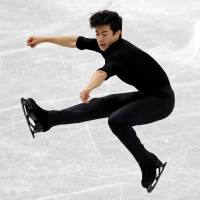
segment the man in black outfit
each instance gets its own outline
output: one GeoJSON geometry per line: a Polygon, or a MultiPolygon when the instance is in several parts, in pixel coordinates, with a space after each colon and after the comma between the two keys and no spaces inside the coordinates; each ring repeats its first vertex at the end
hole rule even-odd
{"type": "Polygon", "coordinates": [[[72,36],[42,37],[32,36],[27,40],[27,45],[33,47],[42,42],[49,42],[68,47],[82,49],[86,49],[98,52],[105,58],[105,65],[95,71],[86,87],[80,92],[80,98],[84,102],[59,111],[55,110],[47,111],[38,106],[34,100],[30,98],[26,100],[24,99],[26,111],[35,123],[34,132],[44,132],[57,125],[77,123],[97,119],[108,117],[108,124],[112,131],[131,153],[138,163],[141,169],[142,175],[142,179],[141,183],[143,187],[148,189],[149,193],[152,189],[153,182],[158,179],[164,167],[163,163],[152,153],[146,149],[137,136],[133,126],[147,124],[166,118],[173,110],[175,103],[175,97],[168,78],[166,74],[159,64],[149,55],[126,40],[122,38],[122,19],[116,12],[105,10],[93,14],[90,18],[90,26],[96,30],[96,39],[92,38],[86,38],[82,36],[72,36]],[[112,94],[103,97],[88,99],[91,91],[100,85],[114,75],[118,76],[122,81],[135,87],[137,91],[112,94]],[[159,175],[156,173],[159,168],[159,175]]]}

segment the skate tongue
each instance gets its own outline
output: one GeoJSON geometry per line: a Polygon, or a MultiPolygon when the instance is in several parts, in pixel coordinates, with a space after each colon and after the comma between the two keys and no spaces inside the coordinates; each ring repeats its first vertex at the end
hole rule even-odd
{"type": "Polygon", "coordinates": [[[157,169],[158,168],[159,168],[163,166],[163,163],[159,160],[158,159],[155,165],[157,169]]]}

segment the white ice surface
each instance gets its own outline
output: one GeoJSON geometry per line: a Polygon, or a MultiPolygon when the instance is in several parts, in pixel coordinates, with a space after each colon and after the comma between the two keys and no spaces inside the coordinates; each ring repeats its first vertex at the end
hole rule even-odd
{"type": "MultiPolygon", "coordinates": [[[[200,135],[199,131],[200,111],[200,2],[196,0],[113,0],[107,1],[85,0],[57,0],[0,0],[0,200],[141,200],[200,200],[200,135]],[[79,93],[88,82],[92,73],[104,63],[103,58],[94,52],[67,48],[50,44],[42,44],[33,49],[26,46],[26,40],[31,35],[80,35],[91,37],[95,36],[93,30],[89,28],[88,19],[91,14],[102,9],[116,10],[123,18],[123,37],[152,55],[162,66],[168,75],[176,96],[176,105],[172,114],[166,119],[150,124],[135,127],[136,132],[146,147],[155,153],[164,161],[168,161],[167,167],[157,187],[150,195],[140,185],[141,174],[137,164],[130,154],[110,130],[106,119],[95,120],[81,123],[55,127],[46,133],[38,134],[34,140],[32,139],[23,115],[20,103],[20,97],[33,97],[39,105],[46,109],[62,109],[80,103],[79,93]]],[[[134,91],[136,89],[122,82],[117,77],[113,77],[91,93],[91,98],[118,92],[134,91]]]]}

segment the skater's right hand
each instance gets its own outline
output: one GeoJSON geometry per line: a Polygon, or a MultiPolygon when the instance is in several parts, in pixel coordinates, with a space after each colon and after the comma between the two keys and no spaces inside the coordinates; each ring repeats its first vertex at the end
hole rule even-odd
{"type": "Polygon", "coordinates": [[[27,46],[31,46],[29,47],[33,48],[38,44],[42,42],[42,38],[40,37],[34,36],[30,36],[27,41],[27,46]]]}

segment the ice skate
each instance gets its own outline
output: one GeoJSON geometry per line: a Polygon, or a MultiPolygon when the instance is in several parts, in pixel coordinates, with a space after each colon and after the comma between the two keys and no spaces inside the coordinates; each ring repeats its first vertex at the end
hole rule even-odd
{"type": "Polygon", "coordinates": [[[39,107],[33,99],[29,98],[27,99],[21,98],[21,102],[23,111],[28,125],[31,132],[33,138],[35,138],[35,133],[40,132],[44,132],[48,130],[49,129],[46,117],[46,111],[39,107]]]}
{"type": "Polygon", "coordinates": [[[155,187],[156,186],[163,171],[167,163],[166,161],[164,164],[159,160],[158,160],[156,164],[156,167],[155,168],[143,170],[142,177],[142,179],[141,183],[144,188],[146,188],[148,193],[152,192],[155,187]]]}

